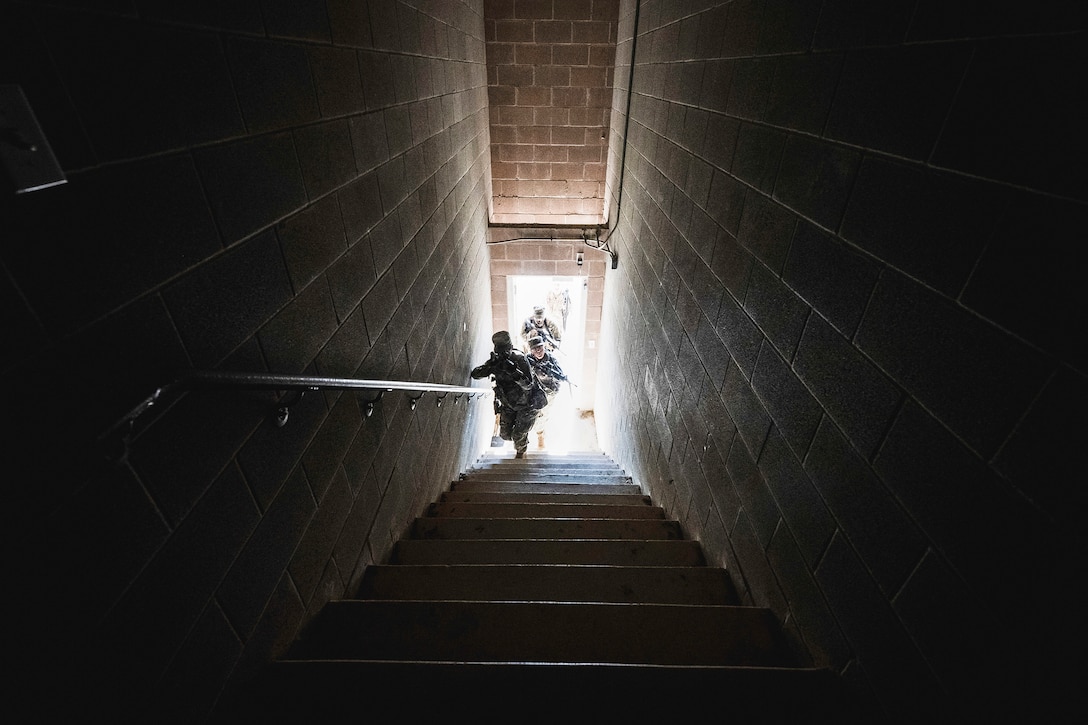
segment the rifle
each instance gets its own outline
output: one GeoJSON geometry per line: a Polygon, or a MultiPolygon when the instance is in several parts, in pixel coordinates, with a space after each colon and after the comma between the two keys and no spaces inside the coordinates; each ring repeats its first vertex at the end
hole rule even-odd
{"type": "Polygon", "coordinates": [[[530,366],[537,367],[547,375],[561,382],[567,382],[570,386],[578,387],[569,378],[566,374],[562,372],[557,363],[553,360],[539,361],[531,360],[530,366]]]}
{"type": "Polygon", "coordinates": [[[552,335],[546,325],[543,327],[534,327],[532,331],[527,335],[528,339],[538,334],[543,338],[549,352],[566,356],[568,354],[559,347],[559,343],[552,335]]]}
{"type": "Polygon", "coordinates": [[[565,375],[554,361],[548,360],[542,367],[549,376],[561,381],[569,382],[569,378],[565,375]]]}
{"type": "Polygon", "coordinates": [[[550,345],[554,349],[559,349],[559,344],[545,324],[545,326],[538,329],[546,344],[550,345]]]}
{"type": "Polygon", "coordinates": [[[500,367],[504,368],[508,371],[515,377],[525,377],[526,375],[514,362],[504,355],[500,356],[498,353],[492,352],[491,355],[491,361],[493,364],[498,363],[500,367]]]}

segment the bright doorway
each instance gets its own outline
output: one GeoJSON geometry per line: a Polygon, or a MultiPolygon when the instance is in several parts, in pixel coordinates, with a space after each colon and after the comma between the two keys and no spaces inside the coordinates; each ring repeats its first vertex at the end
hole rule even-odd
{"type": "MultiPolygon", "coordinates": [[[[584,396],[580,393],[584,379],[583,365],[586,342],[586,305],[588,293],[588,282],[585,276],[514,276],[507,276],[507,293],[509,316],[508,324],[512,337],[520,343],[518,336],[525,321],[532,315],[534,306],[545,306],[547,316],[559,325],[561,333],[560,347],[554,354],[564,372],[574,385],[565,384],[549,406],[545,429],[545,450],[552,453],[580,450],[598,450],[591,411],[585,410],[584,396]]],[[[535,431],[530,437],[530,452],[538,445],[535,431]]]]}

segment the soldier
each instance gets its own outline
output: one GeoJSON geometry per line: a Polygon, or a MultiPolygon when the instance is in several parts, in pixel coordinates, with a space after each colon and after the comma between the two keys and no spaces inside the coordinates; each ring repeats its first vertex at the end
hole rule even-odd
{"type": "Polygon", "coordinates": [[[499,417],[499,432],[502,439],[514,441],[517,458],[523,458],[528,446],[528,434],[534,425],[540,408],[546,406],[546,398],[534,374],[525,354],[514,349],[508,331],[498,331],[492,337],[494,348],[489,360],[473,369],[470,375],[474,380],[490,376],[494,380],[495,400],[495,410],[499,417]]]}
{"type": "MultiPolygon", "coordinates": [[[[569,381],[555,357],[546,350],[546,343],[542,336],[537,335],[529,339],[530,354],[527,359],[533,371],[544,390],[548,403],[550,404],[559,391],[561,382],[569,381]]],[[[545,430],[550,409],[550,405],[541,410],[536,422],[538,447],[544,448],[545,430]]]]}
{"type": "Polygon", "coordinates": [[[567,325],[571,303],[571,298],[568,290],[556,282],[547,296],[547,310],[550,315],[561,320],[561,330],[565,331],[567,325]]]}
{"type": "Polygon", "coordinates": [[[528,351],[528,341],[532,336],[542,336],[549,351],[556,350],[559,346],[562,337],[562,333],[558,325],[545,315],[545,308],[541,306],[535,306],[532,315],[525,320],[522,325],[521,337],[524,348],[528,351]]]}

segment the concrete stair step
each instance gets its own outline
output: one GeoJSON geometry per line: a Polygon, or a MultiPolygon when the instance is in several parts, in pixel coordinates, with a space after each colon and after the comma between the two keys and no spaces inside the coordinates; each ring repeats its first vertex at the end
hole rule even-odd
{"type": "Polygon", "coordinates": [[[516,493],[539,493],[543,494],[560,493],[568,493],[579,494],[585,493],[602,494],[642,494],[641,488],[634,484],[598,484],[576,483],[525,483],[521,482],[461,480],[452,483],[450,490],[454,492],[477,491],[516,493]]]}
{"type": "Polygon", "coordinates": [[[623,663],[632,664],[746,666],[774,667],[794,662],[780,637],[773,614],[764,608],[712,605],[521,602],[340,600],[327,603],[308,634],[298,641],[287,659],[356,659],[485,662],[508,661],[623,663]]]}
{"type": "Polygon", "coordinates": [[[539,518],[453,518],[421,517],[414,520],[411,537],[422,539],[646,539],[680,540],[683,533],[676,521],[633,519],[539,518]]]}
{"type": "Polygon", "coordinates": [[[605,460],[593,462],[587,461],[577,462],[573,461],[548,463],[537,459],[528,458],[516,460],[475,464],[465,469],[464,473],[468,475],[479,473],[486,473],[502,471],[510,471],[525,472],[530,471],[564,473],[602,473],[606,475],[625,474],[624,470],[618,464],[605,460]]]}
{"type": "Polygon", "coordinates": [[[402,539],[394,544],[392,562],[398,564],[551,564],[641,566],[703,566],[705,562],[699,542],[687,540],[543,540],[525,539],[503,540],[473,539],[466,540],[414,539],[402,539]]]}
{"type": "Polygon", "coordinates": [[[655,519],[664,520],[665,514],[661,507],[641,504],[625,505],[596,503],[542,502],[441,502],[429,504],[426,515],[433,517],[500,518],[575,518],[655,519]]]}
{"type": "Polygon", "coordinates": [[[516,479],[538,476],[598,476],[611,477],[618,476],[628,478],[627,474],[619,468],[580,468],[560,469],[553,467],[506,467],[501,466],[487,469],[472,469],[464,471],[460,477],[469,478],[504,477],[516,479]]]}
{"type": "Polygon", "coordinates": [[[848,715],[834,674],[828,670],[801,668],[692,667],[594,664],[432,662],[347,660],[335,661],[294,660],[277,662],[240,699],[236,712],[244,719],[231,719],[228,706],[224,722],[252,721],[252,716],[266,714],[277,722],[391,722],[405,719],[407,713],[440,713],[446,722],[515,722],[520,724],[681,722],[698,718],[700,713],[720,713],[720,719],[738,723],[861,723],[848,715]]]}
{"type": "Polygon", "coordinates": [[[588,470],[603,470],[611,472],[622,472],[622,467],[613,461],[603,457],[592,460],[544,460],[539,453],[534,456],[531,451],[525,458],[494,461],[479,460],[465,468],[465,472],[488,470],[546,470],[565,471],[588,470]]]}
{"type": "Polygon", "coordinates": [[[475,481],[507,481],[551,483],[631,483],[631,477],[616,472],[612,474],[596,471],[574,471],[568,472],[542,469],[534,469],[529,468],[522,470],[496,470],[468,472],[462,480],[475,481]]]}
{"type": "Polygon", "coordinates": [[[441,493],[439,503],[511,503],[532,502],[573,503],[596,503],[632,506],[639,505],[651,505],[651,500],[649,496],[642,494],[554,493],[541,493],[534,491],[530,493],[509,493],[485,491],[472,491],[458,490],[441,493]]]}
{"type": "Polygon", "coordinates": [[[622,467],[610,458],[603,456],[576,458],[564,456],[550,456],[530,451],[524,458],[488,459],[480,459],[465,470],[466,474],[478,474],[478,472],[547,470],[567,474],[577,474],[577,472],[598,472],[607,476],[624,474],[622,467]]]}
{"type": "Polygon", "coordinates": [[[384,565],[367,567],[356,599],[540,601],[730,605],[739,603],[736,594],[725,571],[717,568],[660,566],[656,567],[518,564],[514,565],[384,565]]]}
{"type": "Polygon", "coordinates": [[[740,605],[727,571],[707,567],[699,542],[684,539],[678,522],[669,520],[612,460],[603,454],[562,455],[533,451],[522,460],[506,449],[490,449],[411,526],[411,536],[395,542],[389,564],[368,566],[355,599],[328,602],[291,650],[247,689],[226,696],[225,722],[256,720],[267,722],[384,721],[440,712],[444,719],[554,723],[559,722],[653,722],[690,719],[711,711],[736,723],[857,722],[841,700],[838,677],[831,671],[798,667],[771,610],[740,605]]]}
{"type": "Polygon", "coordinates": [[[593,458],[574,459],[556,457],[546,461],[538,455],[521,459],[493,460],[479,460],[469,466],[468,470],[504,468],[544,468],[558,470],[570,470],[583,468],[620,470],[620,465],[608,458],[601,456],[593,458]]]}
{"type": "Polygon", "coordinates": [[[509,463],[514,465],[539,464],[543,463],[559,465],[565,464],[594,463],[599,464],[616,465],[614,460],[602,452],[573,451],[566,453],[557,453],[546,450],[531,450],[526,458],[516,459],[514,451],[510,448],[505,448],[500,450],[486,449],[473,465],[485,465],[489,463],[509,463]]]}

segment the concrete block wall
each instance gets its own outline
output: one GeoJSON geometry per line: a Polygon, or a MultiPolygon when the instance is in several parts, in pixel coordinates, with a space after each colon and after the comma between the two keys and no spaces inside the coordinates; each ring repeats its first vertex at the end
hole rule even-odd
{"type": "Polygon", "coordinates": [[[1069,70],[1084,58],[1085,13],[1068,3],[977,9],[963,4],[647,0],[621,3],[620,29],[637,25],[634,82],[616,245],[622,262],[607,274],[600,379],[596,418],[607,449],[728,569],[748,602],[773,607],[803,658],[841,671],[874,722],[944,722],[966,717],[1024,722],[1055,719],[1076,685],[1062,661],[1076,661],[1086,639],[1074,589],[1084,548],[1083,411],[1088,405],[1087,361],[1077,338],[1084,312],[1077,275],[1088,197],[1083,179],[1085,111],[1076,103],[1069,70]]]}
{"type": "Polygon", "coordinates": [[[482,2],[256,1],[224,4],[3,2],[0,6],[0,82],[21,84],[69,178],[66,185],[0,202],[0,255],[6,337],[1,360],[10,393],[5,408],[16,428],[5,442],[5,457],[22,472],[6,507],[13,554],[23,563],[9,579],[22,708],[44,720],[67,719],[68,706],[134,721],[200,721],[225,688],[281,652],[328,599],[352,592],[367,564],[383,559],[410,519],[481,450],[491,431],[491,402],[421,400],[413,411],[404,394],[386,394],[366,416],[367,394],[309,392],[293,403],[286,427],[272,424],[276,393],[198,393],[163,401],[138,423],[132,447],[118,465],[106,463],[95,439],[114,420],[181,371],[196,368],[426,381],[468,385],[471,366],[491,348],[486,223],[491,187],[482,2]]]}
{"type": "Polygon", "coordinates": [[[493,221],[500,224],[596,224],[602,221],[615,44],[617,0],[487,0],[485,4],[493,186],[493,221]]]}

